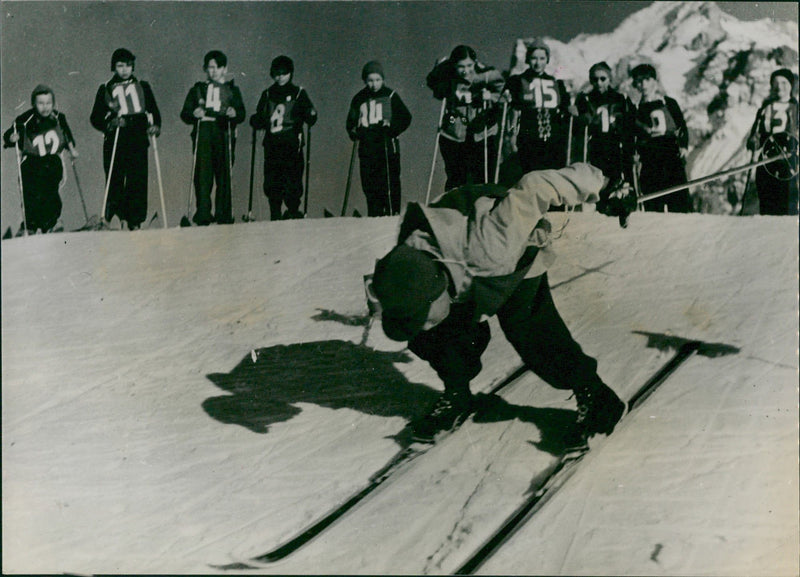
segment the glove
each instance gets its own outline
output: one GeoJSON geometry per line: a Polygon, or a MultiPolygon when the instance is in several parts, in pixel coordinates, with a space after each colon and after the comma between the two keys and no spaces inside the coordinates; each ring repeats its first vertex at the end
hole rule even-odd
{"type": "Polygon", "coordinates": [[[112,129],[119,127],[126,127],[126,121],[124,117],[117,116],[109,120],[109,128],[112,129]]]}
{"type": "Polygon", "coordinates": [[[610,181],[608,185],[599,193],[600,199],[596,205],[598,211],[608,216],[617,216],[621,227],[626,228],[629,215],[636,209],[637,201],[635,196],[629,184],[621,179],[617,178],[610,181]]]}
{"type": "Polygon", "coordinates": [[[152,125],[147,128],[147,132],[149,136],[150,135],[157,137],[160,136],[160,127],[157,125],[152,125]]]}

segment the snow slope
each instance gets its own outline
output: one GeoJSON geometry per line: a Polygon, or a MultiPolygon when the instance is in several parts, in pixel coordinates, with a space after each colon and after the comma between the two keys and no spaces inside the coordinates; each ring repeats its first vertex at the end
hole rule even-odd
{"type": "MultiPolygon", "coordinates": [[[[373,327],[363,346],[367,317],[361,278],[392,245],[397,219],[333,219],[182,229],[64,234],[14,239],[2,243],[2,335],[3,573],[215,573],[213,566],[267,551],[361,486],[401,445],[393,436],[434,399],[442,384],[423,363],[373,327]]],[[[557,305],[582,347],[598,358],[600,375],[626,398],[686,339],[702,339],[715,353],[692,358],[585,460],[572,480],[480,571],[495,574],[645,574],[794,575],[798,574],[797,220],[792,218],[635,214],[627,231],[598,213],[574,213],[555,246],[561,255],[550,275],[557,305]]],[[[431,451],[307,548],[260,572],[287,574],[411,574],[452,572],[519,503],[553,462],[575,401],[529,375],[490,404],[490,410],[431,451]]],[[[519,363],[494,323],[494,338],[472,390],[485,390],[519,363]]]]}

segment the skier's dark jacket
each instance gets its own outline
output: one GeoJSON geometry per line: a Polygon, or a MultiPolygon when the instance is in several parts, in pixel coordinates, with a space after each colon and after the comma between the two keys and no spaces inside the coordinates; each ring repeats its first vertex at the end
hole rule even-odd
{"type": "Polygon", "coordinates": [[[106,138],[113,137],[115,130],[111,125],[111,121],[117,117],[117,112],[108,105],[112,99],[111,92],[115,85],[138,83],[141,87],[144,97],[144,106],[140,113],[124,115],[126,122],[125,126],[120,128],[119,139],[127,139],[132,144],[145,147],[150,146],[147,131],[150,121],[147,114],[151,115],[153,125],[161,127],[161,116],[151,87],[148,82],[137,80],[135,75],[124,81],[116,74],[105,84],[101,84],[98,88],[90,117],[90,123],[97,130],[103,133],[106,138]]]}
{"type": "MultiPolygon", "coordinates": [[[[63,134],[65,141],[60,144],[65,147],[70,144],[75,145],[75,141],[70,128],[66,120],[65,115],[54,109],[48,117],[43,117],[38,114],[35,108],[31,108],[16,118],[14,124],[16,125],[19,138],[17,145],[25,155],[24,144],[26,132],[33,135],[38,135],[53,127],[57,124],[63,134]]],[[[15,127],[13,125],[3,134],[4,148],[10,148],[15,146],[10,139],[15,127]]]]}
{"type": "Polygon", "coordinates": [[[385,142],[396,138],[410,126],[412,118],[411,113],[395,91],[385,85],[375,92],[366,87],[360,91],[352,98],[346,121],[346,129],[352,140],[359,140],[361,152],[376,150],[382,155],[385,142]],[[361,105],[372,100],[389,101],[390,111],[382,110],[382,116],[377,121],[366,126],[360,125],[361,105]],[[387,126],[382,125],[384,119],[390,122],[387,126]]]}
{"type": "Polygon", "coordinates": [[[473,325],[496,313],[524,279],[542,276],[556,257],[550,248],[549,224],[544,217],[550,206],[573,205],[585,202],[596,202],[605,178],[600,170],[588,164],[577,163],[565,168],[530,172],[510,189],[491,184],[460,187],[446,193],[429,206],[409,202],[401,222],[398,242],[430,254],[448,270],[450,280],[448,288],[452,301],[450,316],[438,326],[418,334],[409,343],[409,349],[428,362],[446,383],[470,381],[480,369],[480,354],[488,342],[488,327],[481,331],[458,330],[458,327],[473,325]]]}
{"type": "Polygon", "coordinates": [[[315,124],[318,118],[316,111],[305,89],[290,82],[282,86],[275,83],[262,92],[255,113],[250,118],[250,124],[253,128],[266,130],[263,142],[264,147],[271,145],[301,144],[303,127],[304,123],[311,127],[315,124]],[[279,130],[273,130],[270,117],[279,103],[292,104],[289,113],[282,123],[279,130]]]}

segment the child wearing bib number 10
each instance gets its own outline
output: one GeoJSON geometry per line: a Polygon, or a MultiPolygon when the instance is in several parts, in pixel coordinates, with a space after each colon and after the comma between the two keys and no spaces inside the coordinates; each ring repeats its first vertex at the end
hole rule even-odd
{"type": "Polygon", "coordinates": [[[111,71],[115,74],[108,82],[99,86],[90,117],[91,125],[104,135],[103,158],[107,184],[107,197],[103,218],[108,222],[116,215],[122,221],[126,222],[129,230],[138,230],[147,217],[148,183],[148,151],[150,134],[157,137],[160,133],[161,117],[152,89],[148,83],[137,79],[133,74],[135,66],[135,56],[127,49],[121,48],[114,51],[111,60],[111,71]]]}
{"type": "Polygon", "coordinates": [[[195,171],[193,175],[196,199],[196,211],[192,221],[204,227],[212,222],[219,224],[233,224],[231,197],[231,172],[234,160],[236,125],[244,121],[246,113],[240,90],[231,80],[226,82],[227,58],[221,51],[213,50],[204,56],[204,69],[207,75],[206,81],[196,83],[187,94],[180,116],[183,121],[194,126],[192,134],[195,171]],[[212,216],[211,190],[216,182],[216,191],[212,216]]]}
{"type": "Polygon", "coordinates": [[[39,230],[46,234],[53,229],[61,215],[62,203],[59,193],[59,186],[63,176],[63,166],[60,154],[66,147],[74,159],[78,155],[73,136],[64,114],[54,109],[55,99],[53,90],[44,85],[38,85],[33,91],[31,97],[32,108],[17,117],[13,126],[3,134],[4,147],[8,148],[16,146],[21,150],[21,168],[23,199],[25,212],[23,225],[28,232],[34,233],[39,230]]]}

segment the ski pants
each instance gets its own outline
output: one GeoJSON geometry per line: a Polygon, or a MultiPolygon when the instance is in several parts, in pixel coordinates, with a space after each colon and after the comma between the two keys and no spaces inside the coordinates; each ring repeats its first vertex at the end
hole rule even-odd
{"type": "Polygon", "coordinates": [[[369,216],[399,215],[401,202],[400,159],[399,144],[396,139],[391,139],[369,144],[362,142],[359,147],[359,163],[362,188],[366,198],[369,216]]]}
{"type": "Polygon", "coordinates": [[[59,185],[63,175],[63,167],[61,157],[57,155],[48,155],[43,157],[33,156],[26,156],[21,165],[23,189],[23,196],[25,208],[25,222],[28,232],[34,232],[39,229],[46,233],[54,227],[62,211],[62,203],[59,193],[59,185]]]}
{"type": "Polygon", "coordinates": [[[556,137],[543,140],[532,137],[529,133],[521,132],[517,140],[519,161],[524,174],[535,170],[554,169],[563,168],[566,164],[566,140],[556,137]]]}
{"type": "Polygon", "coordinates": [[[786,180],[780,180],[769,173],[765,167],[757,167],[755,180],[759,203],[759,215],[798,215],[798,179],[797,175],[786,180]]]}
{"type": "Polygon", "coordinates": [[[488,158],[489,183],[493,178],[495,165],[497,157],[497,136],[489,136],[486,148],[483,141],[474,141],[472,136],[468,134],[465,142],[457,142],[443,136],[439,135],[439,144],[445,167],[446,176],[445,191],[464,185],[485,183],[484,173],[485,169],[484,160],[486,154],[488,158]]]}
{"type": "Polygon", "coordinates": [[[122,221],[126,221],[129,227],[138,227],[144,222],[147,216],[148,186],[148,142],[145,134],[131,133],[131,129],[121,128],[117,140],[116,152],[113,151],[115,131],[106,135],[103,148],[104,167],[106,178],[110,180],[108,187],[108,197],[104,218],[109,221],[116,215],[122,221]],[[114,157],[113,167],[111,165],[112,153],[114,157]]]}
{"type": "MultiPolygon", "coordinates": [[[[669,187],[686,183],[687,179],[684,162],[680,155],[677,144],[668,142],[656,143],[640,147],[641,169],[639,180],[641,194],[646,195],[669,187]]],[[[693,211],[693,205],[688,189],[683,189],[671,194],[660,197],[644,203],[645,211],[664,212],[665,208],[669,212],[688,213],[693,211]]]]}
{"type": "Polygon", "coordinates": [[[212,220],[211,190],[216,183],[213,221],[222,224],[229,224],[233,222],[231,197],[231,169],[234,160],[232,152],[234,144],[231,133],[227,130],[220,128],[216,122],[200,122],[198,132],[196,136],[196,167],[194,177],[197,210],[193,218],[194,222],[201,225],[209,224],[212,220]]]}
{"type": "MultiPolygon", "coordinates": [[[[574,340],[556,308],[550,290],[546,274],[523,280],[497,313],[501,329],[528,368],[555,389],[582,390],[604,385],[597,373],[597,361],[583,352],[579,344],[574,340]]],[[[480,357],[488,345],[490,334],[488,322],[474,321],[475,303],[452,304],[450,316],[431,330],[420,333],[409,342],[409,349],[430,364],[444,383],[446,390],[469,390],[469,383],[482,369],[480,357]]]]}
{"type": "Polygon", "coordinates": [[[294,137],[275,142],[266,141],[264,148],[264,180],[263,189],[270,205],[271,220],[280,220],[282,216],[282,205],[285,203],[288,213],[299,213],[303,190],[303,173],[304,169],[303,148],[298,145],[298,139],[294,137]]]}

